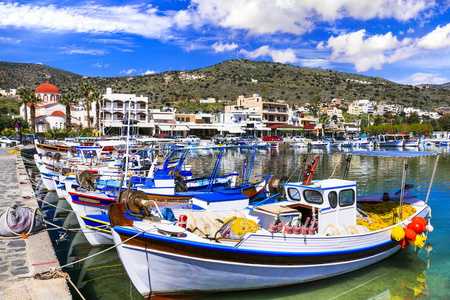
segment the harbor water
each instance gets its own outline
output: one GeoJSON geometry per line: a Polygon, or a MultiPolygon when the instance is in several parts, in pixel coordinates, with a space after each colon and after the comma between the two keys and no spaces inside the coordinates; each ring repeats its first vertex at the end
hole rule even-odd
{"type": "MultiPolygon", "coordinates": [[[[434,227],[434,232],[430,234],[427,241],[428,245],[420,249],[409,248],[381,262],[366,268],[323,280],[291,286],[251,291],[245,291],[208,295],[201,299],[368,299],[450,299],[450,246],[449,198],[450,194],[450,155],[447,147],[437,147],[432,146],[420,150],[441,152],[433,186],[428,202],[432,209],[431,223],[434,227]]],[[[76,263],[65,269],[78,289],[86,299],[142,299],[127,276],[115,249],[103,252],[107,247],[91,247],[81,232],[73,233],[54,232],[52,238],[55,242],[55,249],[61,265],[97,254],[88,260],[76,263]]],[[[317,155],[321,158],[314,179],[343,178],[346,154],[338,151],[297,149],[281,148],[256,151],[251,180],[258,181],[257,175],[271,174],[290,177],[291,182],[299,180],[299,165],[305,154],[310,159],[317,155]]],[[[400,190],[402,173],[402,160],[391,158],[353,156],[347,179],[358,182],[358,195],[381,194],[386,191],[392,193],[400,190]]],[[[422,199],[426,198],[427,192],[436,157],[409,158],[406,183],[414,185],[412,193],[422,199]]],[[[189,154],[186,164],[190,165],[195,176],[208,175],[213,171],[217,150],[200,150],[189,154]]],[[[225,150],[220,172],[223,174],[238,171],[241,175],[245,166],[248,166],[251,154],[251,149],[225,150]]],[[[76,218],[60,209],[57,214],[61,219],[61,224],[76,227],[76,218]]],[[[50,192],[44,197],[48,200],[57,200],[56,194],[50,192]]],[[[73,289],[74,299],[81,299],[73,289]]],[[[194,278],[196,274],[185,274],[194,278]]]]}

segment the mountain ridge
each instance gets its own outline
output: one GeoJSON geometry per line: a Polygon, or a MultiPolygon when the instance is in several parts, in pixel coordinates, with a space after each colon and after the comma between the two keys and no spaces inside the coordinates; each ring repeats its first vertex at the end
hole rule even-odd
{"type": "Polygon", "coordinates": [[[235,101],[239,95],[246,95],[259,94],[267,101],[283,100],[292,105],[302,105],[308,102],[319,101],[330,101],[334,98],[341,98],[351,101],[359,99],[366,99],[422,108],[428,108],[450,105],[450,90],[445,89],[450,83],[442,85],[444,89],[439,89],[433,85],[412,86],[398,84],[382,78],[335,71],[300,67],[285,64],[261,61],[253,61],[245,59],[235,59],[226,61],[204,68],[187,71],[168,71],[161,73],[147,75],[108,77],[88,77],[51,67],[39,64],[0,62],[0,88],[28,88],[34,90],[38,86],[47,81],[57,86],[61,93],[73,93],[81,97],[78,90],[82,83],[86,82],[98,90],[104,90],[109,87],[116,93],[128,93],[147,96],[152,107],[159,107],[168,102],[176,102],[209,98],[224,99],[235,101]]]}

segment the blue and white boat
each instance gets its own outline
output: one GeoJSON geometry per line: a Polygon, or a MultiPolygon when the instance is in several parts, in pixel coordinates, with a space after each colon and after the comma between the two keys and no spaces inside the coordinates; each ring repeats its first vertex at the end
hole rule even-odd
{"type": "MultiPolygon", "coordinates": [[[[416,235],[414,241],[411,234],[407,239],[399,234],[415,217],[428,218],[432,212],[426,201],[414,197],[404,198],[404,187],[396,204],[402,213],[407,206],[412,213],[408,215],[401,214],[385,227],[371,231],[366,227],[358,224],[357,197],[356,182],[344,179],[311,180],[319,158],[318,156],[308,169],[304,182],[291,182],[283,184],[286,201],[237,210],[195,211],[178,211],[178,220],[184,220],[186,224],[178,224],[165,221],[136,221],[125,217],[123,213],[124,204],[109,205],[109,214],[113,236],[121,261],[135,287],[144,297],[181,295],[185,297],[196,294],[264,288],[294,284],[326,278],[366,267],[391,256],[407,245],[422,246],[428,232],[432,231],[432,225],[420,225],[421,234],[416,235]]],[[[402,186],[406,177],[407,158],[433,155],[437,153],[381,151],[377,152],[362,151],[351,154],[397,157],[403,160],[404,174],[402,186]]]]}

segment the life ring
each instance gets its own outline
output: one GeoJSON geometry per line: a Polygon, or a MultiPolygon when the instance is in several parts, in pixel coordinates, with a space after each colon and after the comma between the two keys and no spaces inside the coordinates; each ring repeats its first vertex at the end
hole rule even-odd
{"type": "Polygon", "coordinates": [[[132,155],[130,158],[130,161],[134,162],[137,161],[137,156],[136,155],[132,155]]]}
{"type": "Polygon", "coordinates": [[[119,158],[123,158],[124,154],[122,153],[118,153],[117,157],[119,158]]]}

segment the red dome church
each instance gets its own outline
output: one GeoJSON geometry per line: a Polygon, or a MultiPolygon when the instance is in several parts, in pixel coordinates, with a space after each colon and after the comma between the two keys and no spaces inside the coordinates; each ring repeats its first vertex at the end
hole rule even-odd
{"type": "Polygon", "coordinates": [[[36,88],[35,93],[36,96],[44,102],[56,102],[60,99],[61,95],[58,89],[55,85],[54,85],[47,82],[43,84],[42,84],[36,88]]]}

